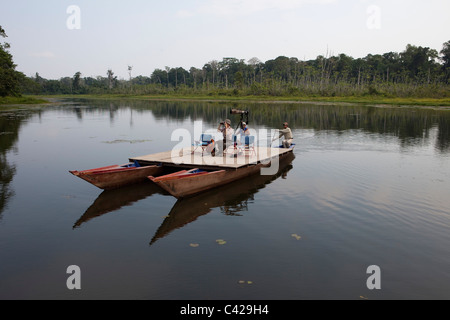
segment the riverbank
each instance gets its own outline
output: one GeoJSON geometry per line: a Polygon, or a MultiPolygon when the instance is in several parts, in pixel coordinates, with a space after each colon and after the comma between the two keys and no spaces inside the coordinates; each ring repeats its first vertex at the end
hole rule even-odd
{"type": "Polygon", "coordinates": [[[27,104],[27,105],[51,103],[56,100],[65,99],[120,99],[143,100],[168,101],[196,101],[233,102],[276,103],[328,103],[335,104],[339,103],[373,105],[403,106],[426,107],[433,107],[447,109],[450,107],[450,98],[443,98],[439,99],[431,98],[397,98],[385,97],[377,95],[336,97],[330,97],[310,96],[306,97],[292,96],[258,96],[250,95],[246,96],[212,95],[183,95],[179,94],[155,95],[112,94],[88,94],[84,95],[66,95],[44,96],[36,96],[10,97],[0,98],[0,106],[8,105],[27,104]]]}
{"type": "Polygon", "coordinates": [[[31,96],[11,97],[7,96],[9,97],[0,97],[0,106],[22,105],[29,105],[40,104],[49,103],[48,99],[41,97],[31,96]]]}
{"type": "Polygon", "coordinates": [[[311,102],[318,103],[346,103],[359,104],[382,105],[428,107],[450,107],[450,98],[443,98],[439,99],[431,98],[393,98],[377,96],[372,96],[326,97],[311,96],[307,97],[289,96],[255,96],[251,95],[245,96],[204,95],[179,95],[175,94],[161,95],[135,95],[129,94],[91,95],[69,95],[53,96],[60,98],[106,99],[127,99],[171,101],[224,101],[237,102],[241,101],[248,102],[257,102],[274,103],[278,102],[289,103],[307,103],[311,102]]]}

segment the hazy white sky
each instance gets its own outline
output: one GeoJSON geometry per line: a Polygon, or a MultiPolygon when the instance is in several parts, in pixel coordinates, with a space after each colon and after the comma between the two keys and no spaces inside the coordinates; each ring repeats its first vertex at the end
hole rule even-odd
{"type": "Polygon", "coordinates": [[[143,75],[149,76],[155,68],[180,67],[188,69],[193,66],[199,68],[209,61],[230,57],[248,60],[254,56],[264,62],[282,55],[302,59],[313,59],[320,55],[344,53],[356,58],[363,57],[370,53],[402,52],[408,44],[433,48],[440,51],[443,43],[450,40],[450,0],[233,0],[168,0],[164,1],[142,0],[119,1],[115,0],[16,0],[0,3],[0,24],[6,31],[17,68],[29,76],[38,72],[43,78],[56,79],[65,76],[72,76],[79,70],[83,76],[106,76],[107,69],[112,69],[119,78],[128,78],[128,65],[133,66],[132,76],[143,75]],[[78,6],[79,12],[68,10],[69,6],[78,6]]]}

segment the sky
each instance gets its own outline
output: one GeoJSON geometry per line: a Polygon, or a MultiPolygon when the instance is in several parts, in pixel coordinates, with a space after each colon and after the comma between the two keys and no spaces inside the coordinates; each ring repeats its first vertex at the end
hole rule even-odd
{"type": "Polygon", "coordinates": [[[388,52],[403,52],[408,44],[441,50],[444,42],[450,41],[450,0],[229,0],[168,0],[164,1],[144,0],[17,0],[1,2],[0,7],[0,23],[8,36],[4,41],[11,44],[10,50],[19,71],[33,77],[38,72],[40,76],[49,79],[58,79],[81,71],[83,77],[105,76],[109,68],[120,78],[129,78],[128,66],[132,66],[132,76],[150,76],[155,69],[162,69],[166,67],[201,68],[210,61],[231,57],[247,61],[255,56],[263,62],[280,56],[295,57],[301,60],[315,59],[318,55],[329,56],[344,53],[357,59],[372,54],[382,54],[388,52]]]}

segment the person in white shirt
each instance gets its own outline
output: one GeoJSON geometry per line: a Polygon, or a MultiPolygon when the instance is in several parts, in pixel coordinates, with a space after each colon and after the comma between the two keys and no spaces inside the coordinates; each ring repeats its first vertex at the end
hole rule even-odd
{"type": "Polygon", "coordinates": [[[223,147],[222,151],[225,151],[228,146],[232,146],[234,142],[233,139],[233,134],[234,134],[233,130],[231,126],[231,120],[227,119],[225,121],[220,123],[217,130],[223,134],[223,147]]]}
{"type": "Polygon", "coordinates": [[[241,137],[247,136],[250,135],[250,131],[245,122],[242,122],[242,126],[240,130],[240,133],[241,137]]]}

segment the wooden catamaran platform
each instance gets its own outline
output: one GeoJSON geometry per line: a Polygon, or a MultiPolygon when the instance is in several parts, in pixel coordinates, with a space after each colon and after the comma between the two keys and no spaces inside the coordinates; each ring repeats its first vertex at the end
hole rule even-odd
{"type": "Polygon", "coordinates": [[[234,170],[258,164],[269,164],[272,158],[279,157],[292,151],[292,149],[261,147],[255,146],[254,149],[238,152],[231,147],[228,150],[224,155],[218,155],[214,156],[205,152],[202,153],[202,149],[198,148],[194,151],[193,147],[178,149],[171,151],[164,152],[135,157],[128,159],[132,162],[138,162],[141,166],[156,165],[161,165],[164,167],[196,168],[204,170],[234,170]]]}
{"type": "Polygon", "coordinates": [[[255,174],[272,175],[279,169],[280,162],[289,159],[293,154],[294,144],[289,148],[252,147],[238,148],[231,147],[222,155],[217,154],[213,156],[204,149],[191,147],[137,157],[130,158],[130,163],[123,165],[117,165],[81,171],[69,171],[73,174],[100,188],[107,190],[121,187],[127,185],[137,183],[148,179],[177,198],[183,198],[197,194],[255,174]]]}

